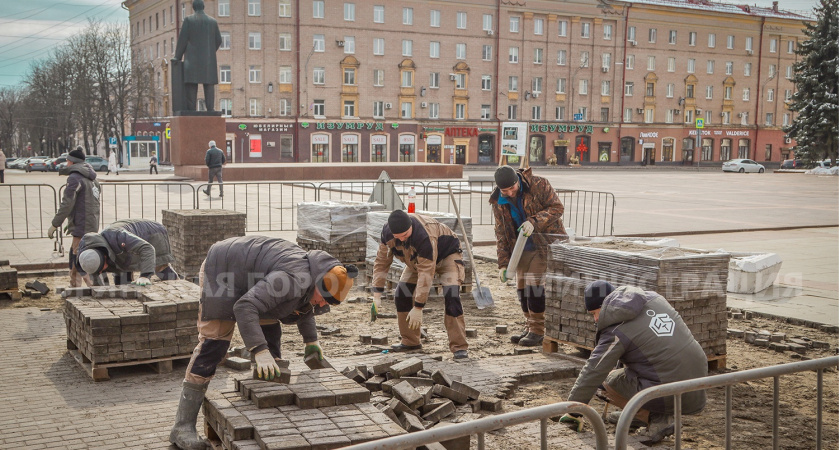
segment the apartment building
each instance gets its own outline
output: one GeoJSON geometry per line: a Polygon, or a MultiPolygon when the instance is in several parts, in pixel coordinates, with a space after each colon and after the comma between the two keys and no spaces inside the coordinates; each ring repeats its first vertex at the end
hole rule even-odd
{"type": "MultiPolygon", "coordinates": [[[[227,117],[227,150],[233,162],[434,162],[464,164],[498,164],[501,123],[527,121],[532,164],[543,164],[554,154],[561,164],[578,155],[583,164],[715,164],[735,157],[775,163],[790,156],[792,144],[781,130],[795,115],[785,107],[793,92],[793,66],[804,17],[783,10],[711,3],[705,0],[646,0],[635,2],[607,2],[594,0],[509,2],[498,0],[451,1],[208,0],[204,11],[218,19],[224,42],[217,54],[220,78],[215,108],[227,117]]],[[[163,159],[168,159],[165,131],[169,111],[169,63],[181,19],[192,12],[191,2],[179,0],[128,0],[135,62],[148,67],[157,88],[150,117],[137,123],[137,136],[161,136],[163,159]]]]}

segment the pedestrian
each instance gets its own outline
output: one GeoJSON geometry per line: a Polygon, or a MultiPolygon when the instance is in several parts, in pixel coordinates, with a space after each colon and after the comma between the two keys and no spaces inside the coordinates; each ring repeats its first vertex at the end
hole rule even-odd
{"type": "Polygon", "coordinates": [[[401,342],[392,346],[392,351],[407,351],[422,349],[420,328],[422,324],[422,311],[427,301],[434,276],[438,274],[443,290],[445,306],[444,317],[444,326],[448,334],[450,350],[457,361],[468,358],[465,324],[459,290],[465,279],[465,268],[461,254],[460,241],[453,231],[445,225],[431,218],[417,214],[409,214],[401,210],[395,210],[390,215],[381,232],[381,240],[374,265],[372,280],[374,303],[371,317],[374,321],[377,313],[381,308],[381,298],[386,282],[386,277],[394,257],[403,262],[405,267],[394,294],[401,342]]]}
{"type": "MultiPolygon", "coordinates": [[[[589,284],[584,291],[585,309],[593,315],[596,325],[596,346],[581,371],[569,395],[569,401],[588,403],[599,387],[603,385],[609,402],[623,408],[629,399],[642,390],[654,386],[707,376],[707,359],[704,351],[678,313],[660,294],[625,285],[615,289],[606,281],[598,280],[589,284]],[[614,369],[620,361],[622,368],[614,369]]],[[[635,426],[648,425],[644,433],[653,444],[674,433],[673,417],[674,411],[673,397],[669,396],[648,401],[636,415],[635,426]]],[[[699,414],[705,406],[706,398],[704,389],[681,394],[681,414],[699,414]]],[[[582,431],[582,423],[579,417],[569,414],[558,419],[582,431]]],[[[610,416],[610,422],[617,423],[621,413],[617,411],[610,416]]]]}
{"type": "Polygon", "coordinates": [[[175,261],[171,251],[167,229],[159,222],[146,219],[125,219],[111,224],[99,233],[87,233],[82,239],[78,247],[79,254],[78,261],[79,267],[87,277],[85,281],[91,286],[91,280],[106,272],[114,273],[115,285],[131,284],[134,271],[140,272],[140,276],[135,283],[140,286],[151,284],[150,278],[154,273],[162,280],[175,280],[179,277],[169,264],[175,261]]]}
{"type": "Polygon", "coordinates": [[[205,195],[210,196],[211,185],[215,177],[219,184],[220,197],[223,197],[223,180],[222,176],[223,166],[226,162],[226,158],[224,152],[217,148],[215,141],[211,140],[208,144],[210,148],[207,151],[205,157],[205,162],[208,168],[208,186],[203,191],[205,195]]]}
{"type": "Polygon", "coordinates": [[[491,194],[489,201],[495,218],[494,228],[497,244],[497,254],[500,280],[504,283],[513,275],[506,272],[520,230],[528,238],[516,269],[516,283],[517,295],[527,325],[522,333],[511,337],[511,342],[523,346],[534,347],[542,344],[545,331],[545,281],[549,244],[555,241],[568,239],[562,220],[564,207],[550,183],[544,178],[532,174],[531,168],[515,170],[508,165],[497,168],[494,177],[497,187],[491,194]]]}
{"type": "Polygon", "coordinates": [[[117,163],[116,152],[112,150],[109,155],[108,162],[108,169],[106,175],[109,175],[111,171],[114,171],[117,176],[119,172],[119,168],[117,163]]]}
{"type": "Polygon", "coordinates": [[[158,166],[158,159],[156,153],[157,152],[152,152],[151,155],[149,163],[150,164],[149,173],[151,176],[153,169],[155,173],[155,174],[159,174],[157,166],[158,166]]]}
{"type": "Polygon", "coordinates": [[[96,178],[96,173],[91,165],[85,162],[85,153],[80,145],[68,154],[65,168],[59,171],[59,175],[67,175],[68,177],[61,203],[51,223],[48,233],[49,239],[54,239],[56,233],[66,218],[68,222],[65,232],[73,237],[69,252],[70,287],[81,287],[83,280],[77,269],[77,259],[79,245],[82,238],[86,233],[99,231],[100,205],[100,186],[96,178]]]}
{"type": "Polygon", "coordinates": [[[187,368],[175,422],[170,435],[170,442],[182,449],[204,448],[196,432],[196,420],[208,385],[226,354],[236,325],[248,351],[254,356],[259,377],[270,380],[281,372],[276,361],[281,359],[281,324],[295,324],[304,342],[304,358],[314,354],[323,360],[323,352],[318,342],[315,316],[329,311],[329,305],[340,305],[354,284],[359,269],[352,265],[343,265],[331,255],[319,250],[306,251],[289,241],[261,236],[246,236],[226,239],[213,245],[199,271],[200,301],[198,324],[199,340],[187,368]]]}
{"type": "Polygon", "coordinates": [[[0,149],[0,183],[5,183],[4,179],[4,175],[6,160],[6,156],[2,149],[1,151],[0,149]]]}

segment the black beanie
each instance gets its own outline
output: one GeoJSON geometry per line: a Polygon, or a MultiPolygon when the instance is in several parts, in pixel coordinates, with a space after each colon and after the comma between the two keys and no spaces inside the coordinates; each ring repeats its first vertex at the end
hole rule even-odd
{"type": "Polygon", "coordinates": [[[497,185],[500,189],[505,189],[509,188],[514,185],[520,180],[516,172],[512,167],[508,166],[501,166],[496,170],[494,175],[495,181],[497,185]]]}
{"type": "Polygon", "coordinates": [[[412,224],[411,218],[405,211],[401,210],[394,210],[389,216],[388,221],[388,225],[392,234],[399,234],[403,233],[407,231],[411,228],[412,224]]]}
{"type": "Polygon", "coordinates": [[[69,153],[67,159],[74,163],[81,163],[85,162],[85,158],[86,156],[81,146],[80,146],[70,152],[69,153]]]}
{"type": "Polygon", "coordinates": [[[587,285],[584,294],[585,305],[587,311],[592,311],[600,309],[606,297],[614,291],[614,287],[609,283],[602,280],[597,280],[587,285]]]}

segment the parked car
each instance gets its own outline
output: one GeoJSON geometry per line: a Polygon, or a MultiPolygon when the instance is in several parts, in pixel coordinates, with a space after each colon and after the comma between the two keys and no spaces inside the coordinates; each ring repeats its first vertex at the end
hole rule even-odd
{"type": "Polygon", "coordinates": [[[828,169],[832,167],[831,159],[827,159],[823,161],[817,161],[815,164],[815,168],[823,168],[828,169]]]}
{"type": "Polygon", "coordinates": [[[65,162],[66,160],[66,156],[61,156],[51,160],[48,166],[48,170],[51,171],[58,171],[57,166],[61,163],[65,162]]]}
{"type": "Polygon", "coordinates": [[[85,162],[91,165],[95,171],[108,171],[108,159],[98,156],[86,156],[85,162]]]}
{"type": "Polygon", "coordinates": [[[799,169],[804,168],[804,163],[802,160],[798,159],[789,159],[783,161],[780,167],[782,169],[799,169]]]}
{"type": "Polygon", "coordinates": [[[67,166],[67,162],[66,160],[62,162],[55,165],[55,171],[60,171],[66,167],[67,166]]]}
{"type": "Polygon", "coordinates": [[[750,172],[765,173],[765,168],[763,165],[759,164],[754,161],[747,159],[734,159],[723,163],[722,168],[723,172],[737,172],[741,173],[750,172]]]}
{"type": "Polygon", "coordinates": [[[46,172],[48,171],[47,165],[49,160],[41,158],[30,158],[24,167],[25,172],[39,171],[46,172]]]}
{"type": "Polygon", "coordinates": [[[7,157],[5,164],[5,168],[8,169],[12,167],[10,167],[16,160],[20,159],[17,157],[7,157]]]}
{"type": "Polygon", "coordinates": [[[25,164],[32,158],[30,157],[24,157],[16,160],[11,164],[9,166],[10,169],[24,169],[25,164]]]}

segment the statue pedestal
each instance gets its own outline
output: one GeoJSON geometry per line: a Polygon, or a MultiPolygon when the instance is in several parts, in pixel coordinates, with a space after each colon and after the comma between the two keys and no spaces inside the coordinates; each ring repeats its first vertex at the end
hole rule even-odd
{"type": "Polygon", "coordinates": [[[184,115],[171,117],[170,123],[171,131],[170,143],[171,147],[171,161],[174,166],[191,165],[205,165],[205,151],[209,148],[208,141],[215,140],[217,148],[224,149],[226,136],[225,118],[218,116],[188,116],[184,115]]]}

